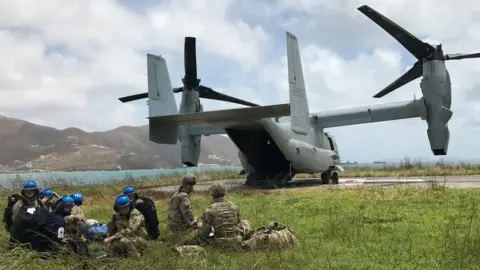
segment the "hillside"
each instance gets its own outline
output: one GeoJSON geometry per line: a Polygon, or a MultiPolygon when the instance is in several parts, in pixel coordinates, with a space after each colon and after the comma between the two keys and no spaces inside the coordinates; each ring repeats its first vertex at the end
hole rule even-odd
{"type": "MultiPolygon", "coordinates": [[[[174,145],[162,145],[151,142],[148,138],[148,126],[133,127],[125,126],[103,132],[86,132],[77,128],[70,128],[62,130],[34,124],[26,121],[5,117],[0,117],[0,170],[6,171],[25,170],[53,170],[58,171],[91,170],[130,169],[149,169],[158,168],[181,167],[180,154],[180,144],[174,145]]],[[[238,150],[228,137],[216,135],[214,136],[202,137],[202,149],[199,163],[208,164],[239,165],[238,150]]]]}

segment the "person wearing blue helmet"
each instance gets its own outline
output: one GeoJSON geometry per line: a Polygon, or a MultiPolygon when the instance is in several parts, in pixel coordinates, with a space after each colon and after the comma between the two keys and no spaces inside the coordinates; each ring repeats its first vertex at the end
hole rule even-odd
{"type": "Polygon", "coordinates": [[[107,252],[128,257],[140,257],[140,253],[144,250],[147,244],[148,235],[145,226],[145,220],[143,215],[136,209],[134,207],[128,196],[122,194],[116,197],[113,206],[115,212],[107,226],[108,226],[108,234],[104,241],[107,252]]]}
{"type": "Polygon", "coordinates": [[[62,203],[57,204],[57,206],[54,211],[50,212],[45,208],[29,206],[21,208],[11,227],[11,247],[15,247],[17,243],[30,245],[24,245],[36,251],[53,255],[58,252],[60,252],[64,249],[57,249],[67,243],[64,236],[65,228],[64,216],[68,215],[73,205],[73,199],[67,195],[61,198],[62,203]]]}
{"type": "Polygon", "coordinates": [[[123,188],[123,194],[129,197],[130,201],[136,209],[140,211],[140,213],[144,216],[146,229],[150,240],[155,240],[160,236],[159,227],[159,223],[155,204],[151,198],[144,196],[139,196],[133,186],[128,186],[123,188]]]}
{"type": "Polygon", "coordinates": [[[80,221],[75,218],[72,219],[72,215],[76,207],[78,207],[75,202],[75,197],[66,195],[60,198],[56,206],[55,213],[59,216],[64,220],[64,225],[65,231],[64,240],[75,253],[79,255],[88,255],[88,246],[85,239],[84,240],[83,234],[88,230],[88,226],[84,222],[80,221]]]}
{"type": "Polygon", "coordinates": [[[82,209],[82,208],[79,206],[83,204],[83,198],[82,194],[78,192],[74,192],[69,196],[73,199],[74,205],[69,215],[65,217],[66,228],[66,232],[68,236],[78,241],[86,241],[84,235],[88,230],[88,226],[86,222],[86,218],[82,209]]]}
{"type": "Polygon", "coordinates": [[[41,192],[40,197],[40,199],[44,202],[45,206],[49,211],[53,211],[54,210],[55,202],[53,198],[54,196],[54,192],[50,189],[45,189],[41,192]]]}
{"type": "Polygon", "coordinates": [[[19,200],[13,205],[12,210],[12,221],[18,213],[21,207],[25,205],[36,207],[39,207],[46,208],[44,203],[45,199],[43,201],[39,199],[40,194],[40,190],[36,182],[31,180],[26,182],[25,182],[21,191],[21,194],[24,199],[19,200]]]}

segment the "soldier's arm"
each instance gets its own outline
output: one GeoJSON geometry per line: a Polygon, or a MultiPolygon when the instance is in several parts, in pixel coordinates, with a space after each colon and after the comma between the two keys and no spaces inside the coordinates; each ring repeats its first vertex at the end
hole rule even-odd
{"type": "Polygon", "coordinates": [[[194,216],[193,216],[190,202],[190,198],[186,196],[182,196],[180,202],[180,209],[185,220],[189,226],[194,227],[197,225],[197,221],[194,216]]]}
{"type": "Polygon", "coordinates": [[[107,227],[107,237],[108,237],[112,236],[116,234],[115,223],[115,215],[112,215],[112,217],[110,221],[108,222],[107,227]]]}
{"type": "Polygon", "coordinates": [[[199,231],[198,234],[199,237],[204,239],[209,237],[210,234],[212,230],[212,225],[210,212],[210,208],[207,208],[202,217],[203,226],[202,227],[199,231]]]}
{"type": "Polygon", "coordinates": [[[144,219],[143,215],[139,213],[130,217],[127,227],[128,228],[123,229],[116,234],[116,237],[126,237],[135,234],[143,225],[141,224],[144,224],[144,219]]]}
{"type": "Polygon", "coordinates": [[[23,202],[24,201],[20,200],[16,202],[12,208],[12,220],[14,219],[20,210],[23,205],[23,202]]]}
{"type": "Polygon", "coordinates": [[[76,206],[74,207],[73,208],[71,214],[65,217],[65,221],[68,222],[72,222],[77,220],[80,221],[86,220],[86,218],[82,209],[81,208],[81,207],[76,206]]]}

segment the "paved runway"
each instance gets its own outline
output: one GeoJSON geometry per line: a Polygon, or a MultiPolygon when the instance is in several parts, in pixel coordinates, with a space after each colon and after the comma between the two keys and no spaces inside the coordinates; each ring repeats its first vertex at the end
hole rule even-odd
{"type": "MultiPolygon", "coordinates": [[[[413,177],[404,177],[400,178],[390,177],[379,177],[357,178],[340,178],[338,185],[322,185],[320,179],[316,178],[307,178],[295,179],[290,182],[289,183],[288,189],[295,189],[308,187],[323,188],[343,188],[362,187],[389,186],[403,184],[422,186],[440,185],[455,188],[480,188],[480,175],[474,175],[470,176],[435,176],[413,177]]],[[[244,186],[245,179],[228,179],[223,180],[228,190],[237,189],[256,189],[253,187],[244,186]]],[[[171,193],[175,192],[178,188],[178,186],[166,186],[164,187],[153,188],[149,190],[171,193]]],[[[207,191],[213,182],[200,182],[195,187],[195,191],[207,191]]]]}

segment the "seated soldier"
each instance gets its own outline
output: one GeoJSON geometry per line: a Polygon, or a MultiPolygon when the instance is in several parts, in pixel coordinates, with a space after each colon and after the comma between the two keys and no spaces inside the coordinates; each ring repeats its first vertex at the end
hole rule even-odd
{"type": "Polygon", "coordinates": [[[193,216],[192,211],[190,194],[193,192],[194,187],[196,184],[196,177],[192,174],[188,173],[183,176],[181,180],[181,185],[178,190],[172,195],[167,213],[168,221],[168,229],[171,234],[171,241],[174,246],[183,245],[189,237],[189,235],[193,229],[198,229],[202,228],[202,223],[197,221],[197,219],[193,216]]]}
{"type": "Polygon", "coordinates": [[[25,206],[29,206],[40,207],[45,208],[44,201],[48,200],[46,199],[40,200],[39,197],[40,193],[39,188],[36,182],[34,181],[27,181],[23,186],[22,190],[21,191],[21,195],[25,198],[21,200],[19,200],[13,205],[12,212],[12,219],[13,221],[15,217],[20,209],[24,204],[24,203],[28,204],[25,206]]]}
{"type": "Polygon", "coordinates": [[[146,246],[147,244],[148,235],[145,228],[145,223],[143,215],[138,210],[134,208],[127,195],[118,195],[114,202],[114,209],[115,213],[108,224],[108,235],[104,242],[106,251],[111,253],[128,257],[140,257],[140,254],[146,246]]]}
{"type": "Polygon", "coordinates": [[[82,236],[88,231],[88,225],[86,221],[87,220],[81,207],[83,203],[83,196],[80,192],[75,192],[70,195],[73,199],[75,204],[72,209],[71,214],[65,217],[66,226],[66,230],[68,234],[74,235],[80,240],[87,240],[82,236]]]}
{"type": "Polygon", "coordinates": [[[128,186],[123,189],[123,194],[128,196],[130,200],[133,204],[135,208],[141,212],[145,219],[145,223],[147,232],[149,236],[149,239],[154,240],[158,238],[160,233],[159,232],[159,224],[156,207],[152,199],[145,196],[139,196],[133,186],[128,186]]]}
{"type": "Polygon", "coordinates": [[[250,231],[250,227],[247,221],[243,220],[240,220],[240,209],[233,203],[225,198],[226,190],[224,184],[220,182],[215,182],[210,189],[210,193],[213,198],[213,202],[211,204],[205,211],[202,218],[203,226],[199,231],[197,237],[197,242],[191,242],[188,244],[199,244],[201,245],[210,244],[223,250],[228,250],[230,249],[237,250],[241,249],[243,235],[250,231]],[[213,237],[210,236],[213,230],[213,237]]]}
{"type": "Polygon", "coordinates": [[[64,196],[59,198],[56,204],[56,207],[54,211],[56,214],[61,216],[64,220],[65,234],[64,241],[67,242],[74,252],[80,255],[88,255],[88,249],[85,238],[83,237],[82,233],[86,232],[88,228],[84,222],[79,221],[76,219],[71,219],[71,215],[73,211],[76,206],[74,198],[70,196],[64,196]]]}
{"type": "Polygon", "coordinates": [[[49,212],[46,208],[30,206],[25,205],[20,208],[12,225],[11,234],[11,240],[12,248],[16,243],[25,244],[30,244],[27,246],[38,252],[57,253],[60,251],[66,242],[64,238],[64,216],[68,214],[73,206],[73,199],[70,197],[65,197],[65,203],[58,206],[53,212],[49,212]]]}
{"type": "Polygon", "coordinates": [[[40,199],[43,201],[45,206],[50,212],[54,210],[55,204],[54,198],[53,200],[54,195],[53,191],[50,189],[45,189],[41,192],[40,197],[40,199]]]}

